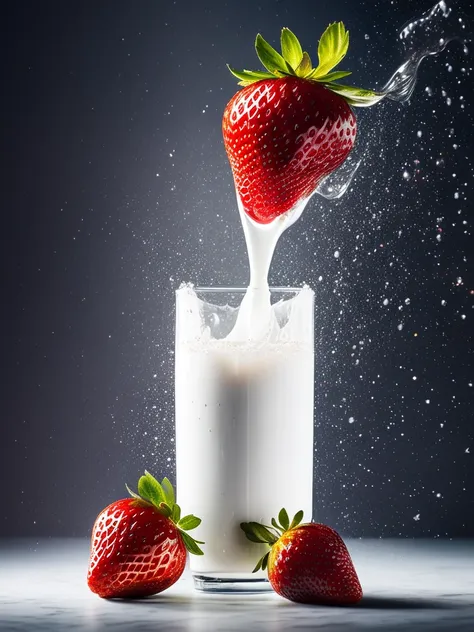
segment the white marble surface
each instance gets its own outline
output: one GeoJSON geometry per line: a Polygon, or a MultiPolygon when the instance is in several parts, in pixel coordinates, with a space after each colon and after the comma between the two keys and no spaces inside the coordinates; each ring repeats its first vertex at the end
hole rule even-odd
{"type": "Polygon", "coordinates": [[[474,632],[474,542],[379,540],[351,541],[347,542],[366,595],[358,606],[349,608],[301,606],[282,599],[272,592],[259,595],[212,595],[194,592],[188,573],[168,591],[154,597],[134,602],[102,600],[88,591],[85,581],[88,552],[88,541],[60,539],[40,541],[22,540],[0,540],[0,631],[5,632],[15,631],[60,632],[92,630],[192,632],[217,631],[277,632],[289,630],[346,631],[421,631],[474,632]]]}

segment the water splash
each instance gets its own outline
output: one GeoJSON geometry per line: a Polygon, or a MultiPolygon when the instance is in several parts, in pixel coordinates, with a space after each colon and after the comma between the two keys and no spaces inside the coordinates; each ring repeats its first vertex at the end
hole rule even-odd
{"type": "MultiPolygon", "coordinates": [[[[400,103],[409,101],[414,91],[417,82],[419,66],[425,57],[440,54],[451,41],[458,41],[462,44],[464,52],[468,53],[467,43],[471,37],[471,30],[468,26],[467,18],[455,2],[449,7],[445,0],[441,0],[430,9],[417,18],[411,20],[402,27],[399,33],[399,38],[402,42],[404,61],[391,76],[384,85],[380,92],[384,93],[386,98],[400,103]]],[[[368,149],[367,141],[362,144],[358,143],[348,158],[339,169],[322,181],[317,188],[315,193],[330,200],[342,197],[348,189],[361,164],[368,149]]]]}
{"type": "Polygon", "coordinates": [[[339,168],[335,172],[324,179],[317,187],[316,193],[329,200],[341,198],[345,194],[351,183],[357,171],[363,160],[365,149],[360,152],[360,147],[355,152],[353,151],[339,168]]]}
{"type": "Polygon", "coordinates": [[[445,1],[441,0],[429,10],[416,19],[411,20],[402,27],[399,37],[402,42],[407,59],[393,74],[382,89],[387,98],[399,102],[407,102],[413,94],[417,80],[418,69],[423,59],[429,56],[438,54],[444,50],[450,41],[462,41],[464,52],[468,52],[466,44],[469,34],[465,17],[460,9],[453,10],[445,1]]]}

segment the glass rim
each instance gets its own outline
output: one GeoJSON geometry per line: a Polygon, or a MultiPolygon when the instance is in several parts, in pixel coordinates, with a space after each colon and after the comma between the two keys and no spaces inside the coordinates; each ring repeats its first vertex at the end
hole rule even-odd
{"type": "MultiPolygon", "coordinates": [[[[214,287],[210,286],[196,286],[192,288],[195,292],[210,293],[230,293],[234,292],[235,293],[246,292],[248,288],[246,287],[226,287],[218,286],[214,287]]],[[[270,292],[278,292],[285,293],[283,292],[293,293],[302,291],[304,289],[311,290],[309,291],[314,292],[314,290],[306,285],[298,287],[286,286],[270,286],[269,288],[270,292]]]]}

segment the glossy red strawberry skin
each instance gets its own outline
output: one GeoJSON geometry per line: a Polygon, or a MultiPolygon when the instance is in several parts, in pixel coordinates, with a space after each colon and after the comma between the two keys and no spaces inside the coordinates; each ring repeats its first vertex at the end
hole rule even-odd
{"type": "Polygon", "coordinates": [[[274,590],[284,598],[297,602],[314,604],[349,605],[359,602],[363,595],[361,586],[349,553],[341,537],[330,527],[316,523],[302,525],[286,533],[273,545],[268,562],[268,578],[274,590]]]}
{"type": "Polygon", "coordinates": [[[294,77],[261,80],[244,88],[235,94],[226,107],[223,118],[223,131],[224,143],[234,176],[235,185],[245,211],[251,218],[260,223],[269,223],[278,216],[290,210],[313,193],[320,181],[338,167],[346,159],[354,144],[357,130],[356,119],[349,105],[343,98],[316,82],[294,77]]]}
{"type": "Polygon", "coordinates": [[[128,498],[113,503],[104,509],[97,518],[93,528],[87,581],[89,588],[103,598],[140,598],[161,592],[176,582],[184,571],[186,560],[186,549],[178,530],[172,521],[161,514],[152,507],[132,498],[128,498]]]}

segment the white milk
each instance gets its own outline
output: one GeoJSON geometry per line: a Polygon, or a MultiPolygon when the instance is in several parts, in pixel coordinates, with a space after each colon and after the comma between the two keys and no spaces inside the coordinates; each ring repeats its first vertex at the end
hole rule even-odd
{"type": "Polygon", "coordinates": [[[266,549],[248,541],[239,526],[242,521],[256,521],[268,524],[284,505],[290,515],[303,508],[306,521],[312,518],[313,460],[313,392],[314,370],[313,341],[313,292],[307,287],[300,290],[294,298],[271,306],[267,277],[275,246],[280,236],[300,215],[307,201],[267,225],[260,225],[247,217],[238,199],[250,262],[250,284],[238,311],[235,324],[226,337],[216,339],[204,319],[203,310],[208,308],[189,285],[178,290],[176,354],[176,440],[178,501],[185,511],[200,516],[202,523],[192,536],[205,541],[203,557],[191,556],[190,563],[193,573],[232,579],[264,577],[267,573],[250,574],[258,559],[266,549]]]}
{"type": "Polygon", "coordinates": [[[268,524],[284,505],[291,515],[303,508],[306,521],[312,518],[313,455],[313,327],[312,314],[313,292],[304,287],[296,297],[273,307],[272,312],[277,327],[267,340],[260,343],[211,338],[208,329],[202,327],[200,312],[202,304],[191,287],[185,286],[178,291],[178,332],[176,351],[176,432],[178,501],[187,513],[193,513],[202,519],[202,525],[192,533],[195,537],[205,541],[203,557],[191,556],[190,563],[193,572],[239,578],[241,573],[249,575],[265,549],[249,542],[239,527],[240,522],[253,520],[268,524]],[[285,311],[288,321],[282,328],[278,327],[279,316],[285,311]]]}

